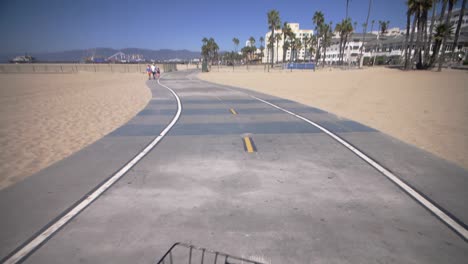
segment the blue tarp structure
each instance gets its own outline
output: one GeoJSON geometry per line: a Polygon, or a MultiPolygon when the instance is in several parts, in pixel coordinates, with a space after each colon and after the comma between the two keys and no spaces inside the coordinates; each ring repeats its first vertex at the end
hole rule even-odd
{"type": "Polygon", "coordinates": [[[315,70],[315,64],[313,63],[288,63],[285,65],[287,69],[306,69],[315,70]]]}

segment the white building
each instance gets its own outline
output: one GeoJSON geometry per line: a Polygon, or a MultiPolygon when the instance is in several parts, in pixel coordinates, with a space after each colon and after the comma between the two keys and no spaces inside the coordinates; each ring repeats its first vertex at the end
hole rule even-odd
{"type": "MultiPolygon", "coordinates": [[[[314,32],[312,29],[300,29],[299,23],[288,23],[289,26],[297,39],[301,39],[302,43],[304,38],[313,36],[314,32]]],[[[282,39],[277,43],[275,40],[274,47],[274,62],[283,62],[283,45],[285,41],[283,38],[284,37],[281,29],[274,31],[275,35],[279,33],[282,39]]],[[[309,54],[306,51],[303,46],[302,49],[297,51],[297,60],[304,60],[305,58],[309,58],[309,54]]],[[[265,47],[262,62],[264,63],[271,62],[271,50],[265,47]]],[[[265,46],[268,47],[268,41],[272,32],[270,31],[265,34],[265,46]]],[[[289,61],[291,57],[291,49],[286,51],[286,56],[284,60],[289,61]]]]}

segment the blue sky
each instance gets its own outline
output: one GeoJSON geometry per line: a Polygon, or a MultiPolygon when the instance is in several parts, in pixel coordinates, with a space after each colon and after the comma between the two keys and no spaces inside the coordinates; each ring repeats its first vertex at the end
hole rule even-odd
{"type": "MultiPolygon", "coordinates": [[[[345,15],[345,0],[235,0],[231,1],[221,0],[142,0],[115,0],[111,1],[105,0],[0,0],[0,53],[17,52],[48,52],[99,47],[122,48],[132,47],[154,49],[185,49],[199,51],[202,37],[214,37],[222,50],[233,50],[232,37],[238,37],[243,44],[251,35],[257,39],[266,33],[267,29],[266,13],[273,8],[279,10],[282,21],[299,22],[301,28],[313,28],[312,17],[315,11],[319,10],[323,12],[327,21],[339,22],[345,15]]],[[[371,20],[390,20],[390,27],[405,27],[405,0],[373,0],[371,20]]],[[[358,22],[360,32],[367,13],[368,0],[350,0],[349,17],[358,22]]]]}

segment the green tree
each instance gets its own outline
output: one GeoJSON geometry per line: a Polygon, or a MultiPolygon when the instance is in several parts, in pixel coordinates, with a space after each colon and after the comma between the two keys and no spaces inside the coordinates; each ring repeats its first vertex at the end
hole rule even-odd
{"type": "MultiPolygon", "coordinates": [[[[274,46],[274,38],[275,30],[279,29],[281,24],[280,16],[278,11],[276,10],[270,10],[267,14],[268,27],[271,32],[271,38],[269,38],[270,44],[272,44],[272,47],[274,46]]],[[[275,48],[271,48],[271,65],[273,68],[274,60],[274,49],[275,48]]]]}

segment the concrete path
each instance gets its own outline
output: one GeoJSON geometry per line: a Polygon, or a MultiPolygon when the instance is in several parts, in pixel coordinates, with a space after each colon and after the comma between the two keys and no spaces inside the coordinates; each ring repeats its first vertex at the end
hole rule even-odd
{"type": "MultiPolygon", "coordinates": [[[[173,243],[180,241],[270,263],[462,263],[468,259],[468,243],[428,210],[367,163],[319,129],[291,115],[248,96],[253,95],[314,121],[348,141],[417,190],[465,228],[468,221],[468,172],[457,166],[358,123],[338,118],[329,113],[286,100],[241,89],[213,84],[197,80],[193,71],[166,74],[160,83],[174,90],[182,100],[182,116],[168,134],[153,150],[106,192],[29,256],[26,263],[153,263],[163,255],[173,243]]],[[[165,128],[177,111],[176,99],[168,90],[153,81],[148,81],[154,97],[146,108],[128,123],[91,146],[14,186],[0,192],[0,208],[2,215],[0,226],[0,256],[5,257],[45,227],[130,160],[165,128]]]]}

